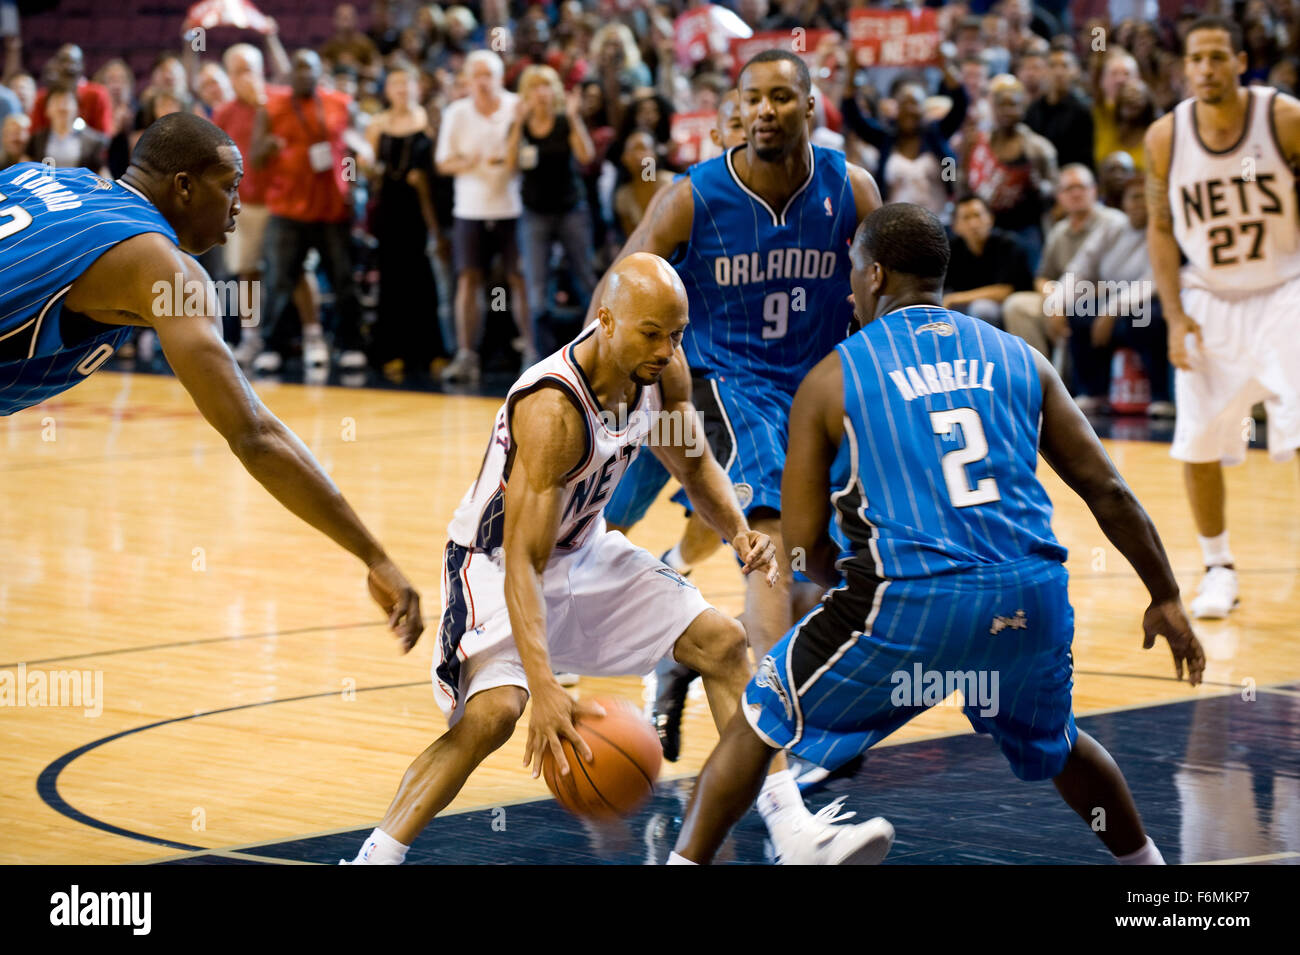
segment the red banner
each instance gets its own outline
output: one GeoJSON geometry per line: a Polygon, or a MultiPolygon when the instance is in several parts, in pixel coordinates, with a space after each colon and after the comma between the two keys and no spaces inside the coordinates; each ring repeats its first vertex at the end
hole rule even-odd
{"type": "Polygon", "coordinates": [[[182,27],[183,33],[197,27],[208,29],[221,26],[252,30],[266,34],[270,29],[270,19],[259,10],[248,0],[201,0],[189,8],[182,27]]]}
{"type": "Polygon", "coordinates": [[[686,11],[674,20],[674,51],[678,66],[686,70],[707,57],[727,53],[729,41],[734,38],[749,38],[753,31],[731,10],[715,4],[707,5],[686,11]]]}
{"type": "Polygon", "coordinates": [[[821,42],[836,31],[826,29],[807,29],[801,27],[791,30],[760,31],[749,38],[732,38],[730,42],[730,53],[733,59],[732,74],[733,81],[738,80],[740,70],[748,60],[762,51],[770,49],[782,49],[798,54],[812,70],[816,65],[816,53],[821,42]]]}
{"type": "Polygon", "coordinates": [[[710,139],[710,131],[716,127],[717,119],[717,111],[696,111],[684,113],[675,113],[671,119],[670,133],[672,145],[672,159],[675,164],[682,168],[711,157],[720,153],[710,139]]]}
{"type": "Polygon", "coordinates": [[[941,60],[939,50],[943,37],[938,24],[937,12],[933,7],[912,11],[851,10],[849,14],[848,33],[856,64],[861,67],[884,66],[914,66],[937,65],[941,60]]]}

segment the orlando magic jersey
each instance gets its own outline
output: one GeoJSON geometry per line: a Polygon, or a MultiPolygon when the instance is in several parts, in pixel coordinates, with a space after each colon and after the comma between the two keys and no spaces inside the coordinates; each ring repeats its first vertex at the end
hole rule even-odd
{"type": "Polygon", "coordinates": [[[0,172],[0,415],[8,415],[41,402],[77,384],[102,365],[131,334],[133,326],[107,326],[63,310],[61,302],[73,284],[107,249],[138,234],[159,232],[175,244],[178,236],[155,206],[131,187],[105,179],[86,169],[52,169],[39,163],[21,163],[0,172]]]}
{"type": "Polygon", "coordinates": [[[852,316],[849,296],[849,247],[858,219],[844,153],[811,145],[809,176],[780,210],[774,209],[741,182],[733,162],[741,146],[692,167],[693,221],[689,244],[674,265],[688,293],[690,322],[682,343],[690,368],[710,374],[758,377],[793,395],[806,373],[846,335],[852,316]]]}
{"type": "Polygon", "coordinates": [[[888,312],[837,346],[843,378],[845,433],[831,472],[835,513],[854,555],[847,562],[877,578],[916,578],[1016,560],[1035,554],[1063,563],[1067,554],[1051,532],[1051,502],[1036,476],[1042,392],[1030,345],[975,318],[935,306],[911,306],[888,312]]]}
{"type": "Polygon", "coordinates": [[[555,547],[556,552],[575,552],[603,526],[602,511],[638,448],[650,433],[663,403],[660,385],[637,388],[636,396],[622,421],[601,407],[573,353],[576,346],[600,327],[592,324],[567,346],[527,370],[513,385],[495,419],[492,436],[476,482],[464,495],[448,528],[449,538],[461,546],[491,552],[502,546],[504,526],[504,496],[516,447],[510,418],[516,401],[544,387],[557,387],[582,412],[586,428],[584,460],[567,476],[562,515],[555,547]]]}

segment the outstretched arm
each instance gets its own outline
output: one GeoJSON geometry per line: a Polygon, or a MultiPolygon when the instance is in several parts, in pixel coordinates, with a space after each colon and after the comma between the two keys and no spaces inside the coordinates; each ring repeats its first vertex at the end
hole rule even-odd
{"type": "Polygon", "coordinates": [[[1180,680],[1186,663],[1189,683],[1199,685],[1206,658],[1183,609],[1177,584],[1164,549],[1153,523],[1115,468],[1086,419],[1071,398],[1049,361],[1041,353],[1031,349],[1042,387],[1042,423],[1040,452],[1049,465],[1087,505],[1107,538],[1133,566],[1153,600],[1144,617],[1144,649],[1152,648],[1157,635],[1167,637],[1180,680]]]}
{"type": "Polygon", "coordinates": [[[798,466],[785,468],[782,483],[782,536],[790,552],[801,551],[805,562],[804,573],[821,586],[828,588],[836,586],[840,575],[835,566],[838,550],[827,531],[831,517],[830,494],[830,470],[843,435],[842,374],[838,352],[833,351],[814,367],[797,391],[791,410],[787,462],[798,462],[798,466]]]}
{"type": "Polygon", "coordinates": [[[560,739],[568,739],[585,761],[592,759],[590,750],[573,725],[581,709],[554,677],[549,659],[543,575],[555,546],[562,519],[567,476],[585,456],[585,422],[562,392],[548,387],[520,399],[512,411],[513,460],[504,499],[505,598],[513,636],[532,696],[532,711],[523,765],[534,763],[533,777],[540,773],[544,752],[550,751],[562,774],[569,771],[560,739]]]}
{"type": "MultiPolygon", "coordinates": [[[[244,467],[287,509],[362,560],[368,568],[371,594],[389,614],[389,622],[407,651],[414,645],[423,629],[418,596],[304,444],[263,403],[250,386],[222,338],[216,303],[210,301],[202,316],[158,314],[154,286],[161,281],[169,291],[178,273],[189,288],[194,281],[211,290],[210,278],[199,264],[156,233],[130,239],[106,253],[80,278],[69,295],[69,307],[102,311],[113,309],[152,327],[173,371],[207,421],[221,435],[244,467]]],[[[172,300],[170,291],[157,299],[172,300]]]]}
{"type": "Polygon", "coordinates": [[[684,355],[679,346],[661,379],[664,417],[658,430],[660,440],[651,446],[654,453],[685,490],[694,508],[706,522],[731,543],[744,563],[741,573],[748,574],[756,570],[765,573],[771,586],[776,583],[778,568],[775,559],[775,547],[768,536],[751,530],[737,500],[731,482],[710,449],[698,413],[691,399],[691,379],[684,355]],[[669,444],[663,441],[662,436],[676,432],[677,425],[664,423],[680,422],[682,441],[669,444]]]}

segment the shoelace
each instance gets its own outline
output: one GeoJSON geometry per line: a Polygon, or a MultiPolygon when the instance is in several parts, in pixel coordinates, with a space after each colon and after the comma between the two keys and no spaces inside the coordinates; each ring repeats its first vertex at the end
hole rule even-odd
{"type": "Polygon", "coordinates": [[[792,827],[793,831],[800,832],[809,821],[813,823],[828,827],[837,822],[843,822],[856,816],[856,811],[840,812],[847,797],[841,795],[812,815],[810,820],[800,820],[795,822],[792,827]]]}
{"type": "Polygon", "coordinates": [[[841,795],[814,814],[813,818],[829,825],[837,822],[844,821],[856,816],[856,811],[849,811],[845,813],[840,812],[847,797],[841,795]]]}

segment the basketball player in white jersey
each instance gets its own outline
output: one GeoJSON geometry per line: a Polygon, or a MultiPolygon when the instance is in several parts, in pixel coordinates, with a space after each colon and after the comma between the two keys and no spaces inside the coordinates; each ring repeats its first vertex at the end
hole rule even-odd
{"type": "Polygon", "coordinates": [[[1239,78],[1248,67],[1239,27],[1228,19],[1205,16],[1194,23],[1185,38],[1184,62],[1189,89],[1195,94],[1152,125],[1146,137],[1149,254],[1169,333],[1169,359],[1176,368],[1177,419],[1171,455],[1184,463],[1184,476],[1207,571],[1190,609],[1199,618],[1224,618],[1238,602],[1238,584],[1227,535],[1222,465],[1242,463],[1251,431],[1251,407],[1262,400],[1268,412],[1268,448],[1274,460],[1287,460],[1300,448],[1300,241],[1294,169],[1300,158],[1300,101],[1267,87],[1241,88],[1239,78]],[[1180,272],[1180,249],[1188,262],[1180,272]]]}
{"type": "MultiPolygon", "coordinates": [[[[687,295],[675,269],[655,254],[637,254],[621,260],[610,273],[596,318],[572,343],[526,371],[510,390],[497,418],[478,478],[463,498],[450,525],[444,565],[444,613],[433,665],[434,693],[451,727],[410,766],[385,817],[364,844],[352,864],[399,864],[423,827],[456,796],[475,767],[510,738],[530,696],[532,707],[524,758],[536,777],[548,751],[563,774],[571,770],[560,745],[567,738],[583,760],[592,752],[573,726],[580,714],[602,712],[570,697],[553,677],[553,669],[592,675],[642,675],[668,654],[701,673],[714,719],[720,729],[734,716],[750,674],[744,631],[738,622],[712,608],[687,580],[604,524],[603,505],[644,441],[686,490],[695,509],[734,547],[744,567],[774,585],[778,572],[773,540],[749,527],[727,477],[708,447],[691,400],[691,379],[679,344],[687,324],[687,295]]],[[[881,822],[834,826],[829,813],[809,814],[782,763],[764,787],[758,803],[779,856],[786,862],[835,864],[884,855],[879,842],[892,834],[881,822]]]]}

